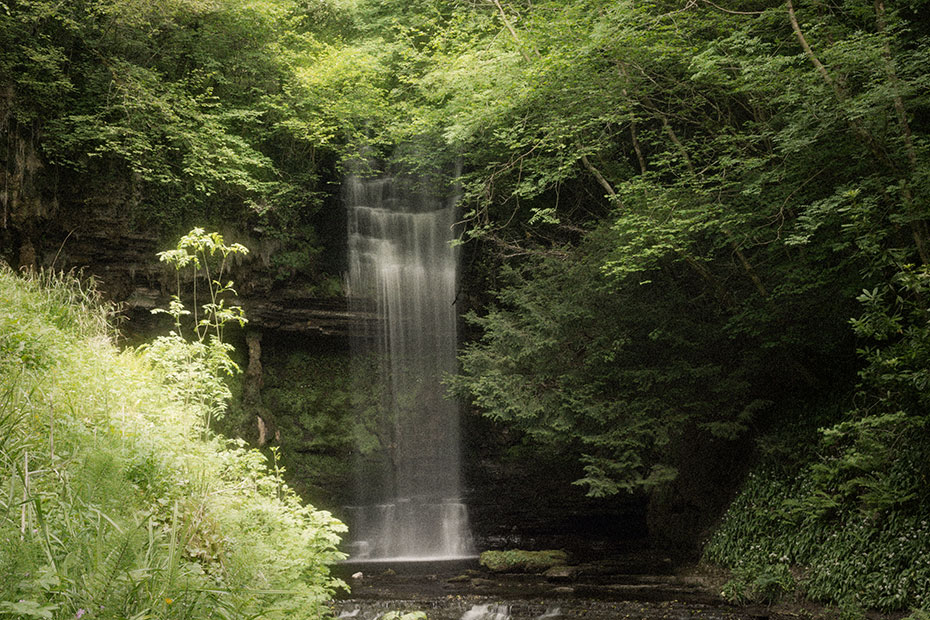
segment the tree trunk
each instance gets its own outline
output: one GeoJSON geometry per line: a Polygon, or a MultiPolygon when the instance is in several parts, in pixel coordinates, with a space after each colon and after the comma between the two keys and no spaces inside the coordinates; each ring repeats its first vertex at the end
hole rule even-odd
{"type": "Polygon", "coordinates": [[[246,412],[255,416],[258,433],[258,446],[264,446],[272,440],[279,441],[280,435],[270,411],[263,406],[261,391],[263,384],[263,373],[261,359],[261,345],[262,333],[257,331],[250,331],[246,334],[249,362],[244,376],[243,389],[243,407],[246,412]]]}

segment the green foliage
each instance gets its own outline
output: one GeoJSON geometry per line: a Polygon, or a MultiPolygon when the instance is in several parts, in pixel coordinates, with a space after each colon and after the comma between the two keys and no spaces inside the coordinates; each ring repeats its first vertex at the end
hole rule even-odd
{"type": "MultiPolygon", "coordinates": [[[[194,222],[236,220],[274,239],[311,239],[325,189],[318,176],[333,166],[335,149],[322,137],[338,131],[328,124],[344,122],[317,115],[332,93],[303,88],[302,70],[323,61],[326,41],[337,37],[336,26],[349,27],[349,16],[340,3],[327,1],[261,0],[242,3],[237,0],[177,0],[155,3],[132,0],[95,0],[64,3],[40,0],[10,4],[0,15],[0,89],[3,93],[4,130],[36,145],[43,164],[53,164],[63,197],[72,193],[75,209],[97,193],[84,181],[93,177],[101,195],[121,207],[130,221],[170,237],[194,222]]],[[[6,166],[22,165],[7,157],[6,166]]]]}
{"type": "Polygon", "coordinates": [[[735,568],[733,572],[733,578],[725,584],[721,593],[723,597],[729,601],[740,604],[757,603],[771,604],[780,600],[785,594],[792,593],[797,585],[788,565],[780,563],[762,565],[745,565],[735,568]]]}
{"type": "Polygon", "coordinates": [[[238,372],[239,368],[231,358],[232,345],[223,341],[223,330],[228,323],[235,322],[241,326],[247,323],[240,306],[227,306],[226,295],[235,294],[232,282],[222,280],[229,256],[248,253],[248,249],[239,244],[226,245],[218,233],[205,233],[203,229],[195,228],[180,240],[176,249],[159,253],[159,259],[174,266],[178,273],[178,291],[172,298],[168,309],[156,309],[152,312],[169,314],[174,320],[175,330],[168,335],[158,337],[140,349],[162,373],[163,380],[173,386],[182,406],[200,413],[201,424],[197,426],[200,432],[207,433],[212,421],[222,418],[232,392],[223,379],[238,372]],[[194,307],[198,307],[197,282],[205,279],[208,298],[194,313],[192,337],[189,341],[185,336],[181,318],[189,314],[181,300],[181,273],[188,268],[191,272],[194,307]]]}
{"type": "MultiPolygon", "coordinates": [[[[924,18],[911,11],[845,3],[827,15],[805,2],[793,5],[794,28],[784,6],[763,9],[746,2],[723,11],[695,4],[678,11],[662,3],[609,6],[580,0],[505,6],[503,12],[448,2],[453,16],[441,22],[431,44],[410,51],[429,68],[416,83],[425,104],[447,112],[441,135],[466,153],[463,202],[477,252],[494,254],[484,275],[496,290],[497,304],[472,319],[479,338],[462,352],[463,372],[453,386],[489,417],[514,425],[539,441],[570,441],[586,466],[588,491],[604,495],[663,482],[675,473],[667,448],[688,424],[719,437],[735,438],[749,428],[778,424],[777,412],[830,386],[855,383],[854,337],[891,339],[895,345],[863,349],[870,373],[889,391],[888,404],[912,397],[918,411],[923,372],[921,269],[907,266],[927,256],[925,200],[927,192],[926,89],[924,18]],[[863,285],[870,309],[847,330],[863,285]]],[[[849,426],[838,430],[864,454],[848,464],[843,494],[867,494],[871,503],[907,501],[910,491],[887,487],[863,470],[878,471],[885,440],[915,421],[890,421],[868,404],[850,417],[880,416],[857,432],[849,426]]]]}
{"type": "Polygon", "coordinates": [[[568,560],[568,556],[566,552],[558,550],[528,551],[516,549],[500,551],[485,551],[480,554],[479,564],[492,572],[510,572],[541,573],[552,567],[565,564],[568,560]]]}
{"type": "Polygon", "coordinates": [[[861,372],[857,408],[847,412],[843,420],[822,429],[816,456],[806,463],[795,486],[779,486],[778,479],[770,473],[750,481],[707,549],[708,557],[726,565],[740,567],[740,553],[754,561],[760,554],[752,549],[746,555],[745,542],[752,533],[732,524],[744,521],[744,527],[755,528],[755,540],[804,569],[806,576],[800,585],[808,597],[858,608],[901,609],[909,607],[926,608],[930,602],[930,567],[925,560],[930,531],[926,517],[928,462],[924,375],[928,337],[925,294],[926,269],[904,265],[887,286],[860,294],[864,312],[852,325],[863,341],[874,343],[860,350],[866,364],[861,372]],[[782,517],[782,523],[763,524],[743,499],[757,496],[756,487],[770,489],[769,502],[782,517]],[[880,292],[896,294],[891,304],[880,292]]]}
{"type": "Polygon", "coordinates": [[[44,618],[173,618],[320,617],[338,581],[331,578],[325,565],[341,558],[336,549],[343,526],[328,514],[301,504],[276,471],[269,471],[261,455],[218,436],[203,437],[188,431],[199,423],[198,409],[185,407],[177,385],[163,382],[144,355],[132,350],[119,351],[111,341],[106,308],[94,304],[94,295],[71,280],[49,276],[20,278],[7,270],[0,271],[0,309],[3,342],[34,343],[23,347],[4,347],[0,376],[0,570],[0,616],[44,618]]]}
{"type": "Polygon", "coordinates": [[[408,612],[390,611],[381,616],[382,620],[427,620],[427,616],[425,612],[419,611],[408,612]]]}
{"type": "MultiPolygon", "coordinates": [[[[733,569],[733,578],[724,589],[724,595],[736,602],[768,600],[795,591],[822,602],[888,610],[927,606],[930,593],[930,566],[925,555],[930,533],[923,502],[893,508],[857,503],[827,492],[821,478],[820,463],[815,462],[806,466],[796,478],[772,468],[761,468],[750,476],[705,549],[705,559],[733,569]]],[[[894,478],[916,478],[913,455],[899,455],[903,462],[894,478]]]]}
{"type": "Polygon", "coordinates": [[[352,487],[352,472],[353,460],[350,456],[355,447],[356,423],[354,417],[352,381],[347,355],[334,353],[314,354],[307,352],[292,352],[283,360],[265,358],[262,395],[265,406],[275,413],[276,427],[280,434],[281,457],[293,486],[304,496],[318,501],[325,500],[327,505],[341,505],[352,500],[347,494],[352,487]]]}
{"type": "Polygon", "coordinates": [[[846,412],[842,419],[821,429],[817,442],[793,483],[771,470],[751,478],[707,548],[707,558],[733,568],[737,580],[755,579],[767,555],[799,567],[805,575],[798,586],[807,596],[854,609],[871,608],[890,610],[930,606],[930,567],[925,559],[930,537],[927,515],[928,444],[924,378],[928,337],[926,311],[926,269],[904,265],[887,285],[859,295],[864,313],[851,323],[865,345],[861,351],[865,364],[861,372],[856,408],[846,412]],[[763,505],[771,516],[762,515],[763,505]]]}
{"type": "Polygon", "coordinates": [[[473,314],[468,318],[482,329],[482,340],[466,345],[461,355],[462,373],[450,381],[454,390],[473,401],[488,416],[522,429],[533,441],[571,447],[579,454],[586,473],[577,483],[587,486],[590,495],[600,496],[651,488],[675,477],[674,446],[690,429],[698,429],[709,437],[733,438],[746,428],[765,404],[766,393],[754,374],[764,370],[753,357],[740,350],[740,340],[719,337],[725,318],[716,313],[713,304],[691,298],[691,291],[674,268],[639,275],[649,282],[625,280],[603,273],[603,260],[613,245],[609,230],[592,231],[578,250],[526,263],[520,270],[505,270],[507,286],[498,293],[499,304],[482,316],[473,314]]]}
{"type": "Polygon", "coordinates": [[[172,265],[178,273],[178,291],[173,297],[173,302],[168,310],[160,309],[154,313],[168,313],[174,318],[176,331],[181,333],[181,316],[188,313],[181,304],[181,275],[185,268],[190,268],[193,287],[193,305],[198,307],[197,284],[201,278],[205,281],[209,298],[201,307],[203,317],[199,319],[195,308],[194,330],[197,341],[202,342],[209,336],[222,342],[223,329],[227,323],[237,322],[241,326],[247,323],[239,306],[227,306],[224,296],[236,294],[232,281],[223,282],[223,276],[230,256],[248,254],[248,249],[240,244],[226,245],[220,233],[207,233],[201,228],[195,228],[180,239],[176,249],[158,253],[159,260],[172,265]]]}

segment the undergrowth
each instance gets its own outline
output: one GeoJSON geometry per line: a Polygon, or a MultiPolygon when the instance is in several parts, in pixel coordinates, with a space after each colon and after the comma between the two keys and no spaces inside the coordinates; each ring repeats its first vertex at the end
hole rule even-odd
{"type": "Polygon", "coordinates": [[[887,611],[913,609],[918,615],[930,612],[930,494],[926,493],[930,469],[930,428],[926,415],[930,401],[930,314],[930,268],[897,264],[898,272],[883,286],[859,295],[863,313],[850,324],[862,344],[859,353],[864,362],[851,409],[827,416],[818,432],[792,433],[786,424],[780,437],[762,438],[769,444],[763,460],[750,477],[707,546],[705,558],[733,569],[734,577],[723,592],[733,600],[754,599],[770,600],[794,591],[811,599],[838,605],[845,616],[861,615],[864,609],[887,611]]]}
{"type": "MultiPolygon", "coordinates": [[[[831,458],[822,454],[794,473],[767,461],[752,472],[705,549],[705,560],[732,569],[732,578],[723,589],[724,596],[734,602],[771,602],[794,595],[837,606],[844,615],[859,615],[868,608],[884,611],[930,608],[930,515],[925,504],[913,499],[880,508],[862,501],[861,496],[849,497],[823,491],[822,471],[831,458]]],[[[919,477],[920,466],[914,461],[922,451],[902,438],[896,471],[890,471],[887,477],[906,487],[910,478],[919,477]]],[[[836,483],[830,488],[838,492],[841,487],[836,483]]]]}
{"type": "Polygon", "coordinates": [[[325,602],[342,583],[330,576],[327,566],[341,557],[336,548],[343,526],[329,514],[302,504],[282,480],[280,469],[270,470],[261,454],[206,430],[203,411],[192,405],[191,382],[166,381],[162,360],[153,363],[150,351],[116,348],[110,311],[75,277],[46,274],[22,277],[0,266],[0,617],[20,618],[141,620],[151,618],[319,618],[327,613],[325,602]]]}

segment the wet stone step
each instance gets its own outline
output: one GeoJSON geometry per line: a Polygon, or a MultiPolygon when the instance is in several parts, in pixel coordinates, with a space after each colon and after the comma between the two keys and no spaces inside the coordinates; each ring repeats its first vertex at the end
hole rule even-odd
{"type": "Polygon", "coordinates": [[[427,614],[428,620],[550,620],[583,618],[589,620],[759,620],[788,620],[776,614],[760,614],[718,605],[706,605],[673,601],[658,602],[570,600],[542,600],[506,601],[477,597],[454,597],[426,600],[398,600],[390,601],[346,600],[334,604],[333,611],[336,618],[362,620],[378,620],[391,611],[406,612],[421,611],[427,614]]]}
{"type": "Polygon", "coordinates": [[[603,601],[683,601],[700,604],[720,604],[719,592],[709,588],[698,580],[668,575],[622,575],[587,577],[573,575],[565,579],[554,579],[547,575],[529,574],[494,574],[468,569],[461,571],[445,571],[434,574],[410,573],[398,565],[398,572],[390,569],[375,574],[359,572],[348,578],[352,591],[347,597],[357,600],[387,601],[396,600],[426,600],[444,597],[460,597],[479,596],[501,600],[568,599],[587,599],[603,601]]]}

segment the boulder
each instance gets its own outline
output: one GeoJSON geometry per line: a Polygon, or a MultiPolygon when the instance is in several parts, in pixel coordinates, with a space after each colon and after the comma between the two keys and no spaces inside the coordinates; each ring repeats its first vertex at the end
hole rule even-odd
{"type": "Polygon", "coordinates": [[[578,572],[577,567],[565,565],[558,565],[550,568],[543,573],[547,581],[554,583],[567,583],[575,580],[578,572]]]}

